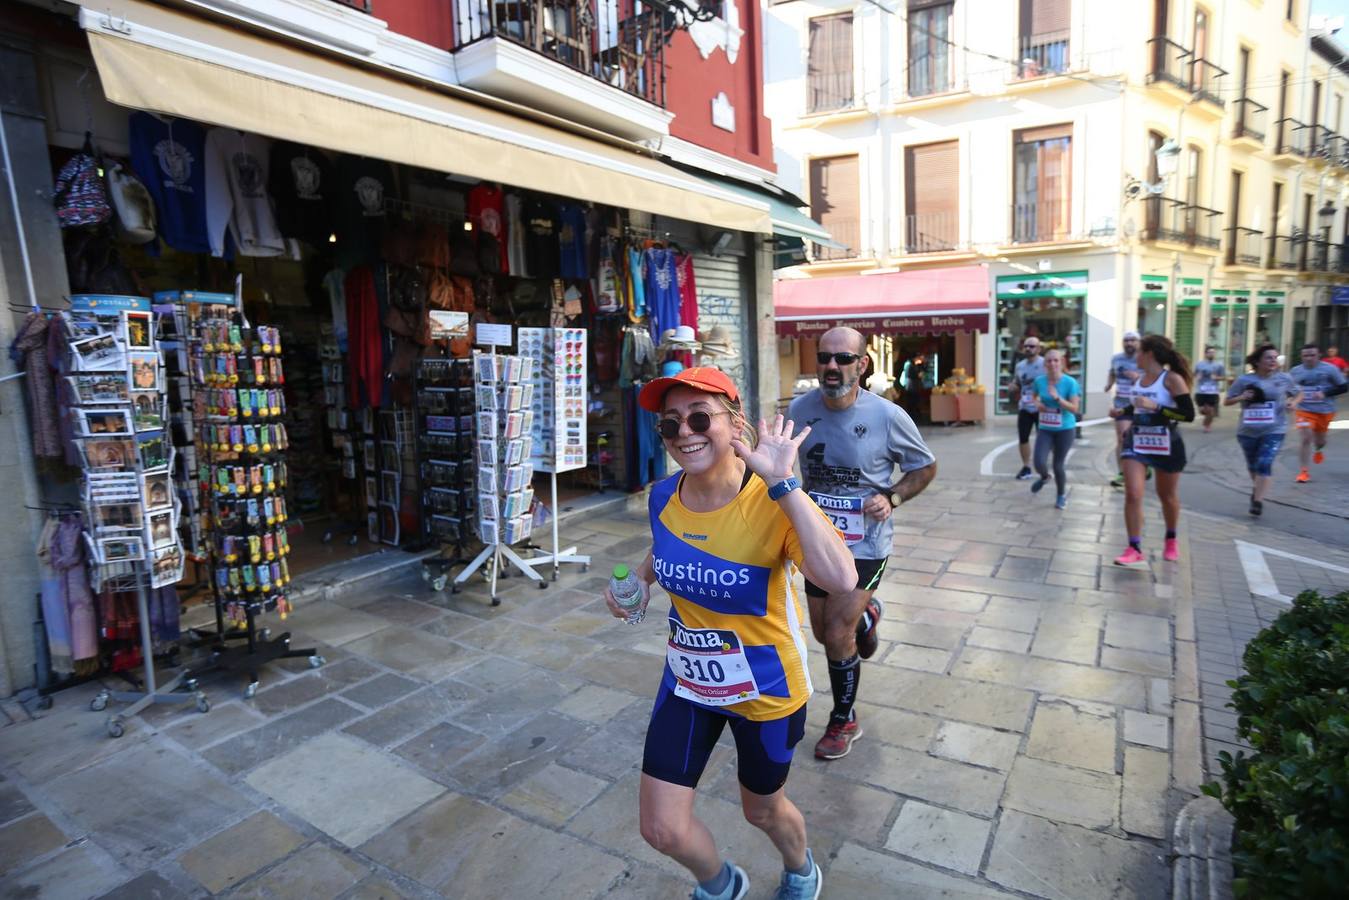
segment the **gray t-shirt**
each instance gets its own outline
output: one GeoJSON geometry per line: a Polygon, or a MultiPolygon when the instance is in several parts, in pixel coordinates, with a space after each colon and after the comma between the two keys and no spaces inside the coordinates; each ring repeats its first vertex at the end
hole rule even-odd
{"type": "Polygon", "coordinates": [[[1024,358],[1017,362],[1014,371],[1014,377],[1019,393],[1019,410],[1035,413],[1039,412],[1035,402],[1034,383],[1038,377],[1045,374],[1045,366],[1043,356],[1038,355],[1033,358],[1024,358]]]}
{"type": "Polygon", "coordinates": [[[1110,372],[1114,377],[1115,381],[1114,396],[1114,406],[1118,408],[1124,408],[1132,403],[1132,390],[1135,382],[1140,375],[1137,363],[1137,354],[1132,356],[1123,352],[1112,355],[1110,362],[1110,372]]]}
{"type": "Polygon", "coordinates": [[[1302,365],[1295,366],[1288,375],[1302,388],[1304,398],[1300,402],[1298,408],[1307,412],[1324,413],[1335,413],[1335,398],[1325,396],[1325,392],[1346,382],[1344,375],[1332,364],[1322,361],[1310,369],[1302,365]],[[1321,392],[1322,398],[1315,400],[1305,399],[1307,392],[1321,392]]]}
{"type": "Polygon", "coordinates": [[[791,402],[788,415],[798,430],[810,425],[811,432],[801,446],[799,458],[804,488],[844,534],[855,559],[886,559],[892,552],[894,515],[879,523],[861,513],[862,501],[874,494],[889,495],[895,483],[894,468],[907,472],[931,465],[936,461],[909,415],[896,405],[869,392],[860,391],[856,402],[846,410],[837,411],[826,408],[820,389],[815,389],[791,402]]]}
{"type": "Polygon", "coordinates": [[[1220,394],[1220,379],[1225,376],[1225,367],[1223,363],[1216,361],[1201,360],[1194,365],[1194,372],[1196,381],[1195,394],[1220,394]]]}
{"type": "Polygon", "coordinates": [[[1287,372],[1278,371],[1265,378],[1253,373],[1244,374],[1235,379],[1225,395],[1229,398],[1240,396],[1247,388],[1258,387],[1263,393],[1263,400],[1242,404],[1240,423],[1237,430],[1238,435],[1261,436],[1268,434],[1283,434],[1287,432],[1286,398],[1300,393],[1300,389],[1287,372]]]}

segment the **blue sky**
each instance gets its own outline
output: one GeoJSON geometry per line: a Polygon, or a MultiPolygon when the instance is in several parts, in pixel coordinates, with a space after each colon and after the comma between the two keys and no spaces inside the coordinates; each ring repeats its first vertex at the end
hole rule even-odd
{"type": "Polygon", "coordinates": [[[1349,25],[1349,0],[1312,0],[1312,11],[1315,13],[1324,14],[1330,16],[1344,16],[1346,20],[1346,24],[1349,25]]]}

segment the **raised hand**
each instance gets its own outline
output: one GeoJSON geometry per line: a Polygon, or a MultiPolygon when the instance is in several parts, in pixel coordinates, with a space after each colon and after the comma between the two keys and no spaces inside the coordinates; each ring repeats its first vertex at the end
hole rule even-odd
{"type": "Polygon", "coordinates": [[[758,420],[758,445],[752,448],[742,439],[736,438],[731,441],[732,448],[752,472],[771,485],[791,476],[800,445],[812,430],[808,426],[793,438],[793,422],[778,414],[770,427],[763,419],[758,420]]]}

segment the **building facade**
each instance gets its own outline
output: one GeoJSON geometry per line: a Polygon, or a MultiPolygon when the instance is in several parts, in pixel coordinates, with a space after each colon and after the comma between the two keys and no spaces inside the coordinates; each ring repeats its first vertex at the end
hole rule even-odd
{"type": "MultiPolygon", "coordinates": [[[[1313,31],[1305,0],[1263,4],[1156,0],[1142,16],[1137,6],[1072,0],[838,3],[789,0],[768,6],[768,28],[797,36],[794,41],[770,42],[766,86],[782,185],[809,198],[813,214],[845,248],[816,247],[810,262],[780,275],[816,284],[819,325],[831,303],[846,317],[847,295],[832,296],[826,279],[862,274],[889,282],[891,318],[865,317],[882,372],[899,373],[906,356],[944,352],[936,377],[962,366],[987,387],[988,414],[1014,412],[1002,390],[1020,338],[1029,332],[1066,351],[1070,372],[1085,375],[1089,414],[1100,411],[1109,358],[1127,329],[1166,333],[1191,357],[1212,343],[1233,369],[1258,341],[1270,340],[1287,353],[1304,340],[1336,333],[1331,303],[1346,221],[1342,54],[1323,26],[1313,31]],[[905,273],[950,273],[972,267],[985,270],[987,324],[949,335],[923,318],[932,302],[911,297],[905,273]],[[919,321],[925,337],[896,340],[886,332],[905,316],[919,321]]],[[[779,342],[784,397],[813,354],[807,339],[779,342]]]]}

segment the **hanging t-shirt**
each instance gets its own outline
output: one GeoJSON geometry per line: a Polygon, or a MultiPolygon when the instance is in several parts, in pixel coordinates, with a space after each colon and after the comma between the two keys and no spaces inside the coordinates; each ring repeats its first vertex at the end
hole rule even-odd
{"type": "Polygon", "coordinates": [[[467,200],[468,216],[476,232],[481,265],[485,270],[488,255],[494,253],[499,260],[497,271],[509,272],[509,262],[507,240],[507,225],[504,194],[498,186],[483,183],[476,186],[469,191],[467,200]]]}
{"type": "Polygon", "coordinates": [[[386,200],[396,196],[392,166],[383,161],[357,156],[342,156],[338,163],[338,237],[345,256],[359,260],[372,260],[378,258],[386,220],[386,200]]]}
{"type": "Polygon", "coordinates": [[[676,266],[677,284],[680,298],[679,313],[680,324],[694,328],[696,333],[698,326],[698,301],[692,254],[676,254],[676,266]]]}
{"type": "Polygon", "coordinates": [[[561,225],[559,233],[560,267],[561,278],[570,279],[584,279],[589,277],[586,249],[587,243],[587,230],[585,209],[573,204],[565,204],[560,207],[559,216],[561,225]]]}
{"type": "Polygon", "coordinates": [[[159,232],[168,245],[181,252],[206,253],[211,251],[207,228],[205,178],[205,130],[197,123],[187,120],[166,121],[148,113],[136,112],[129,117],[129,139],[132,168],[151,194],[156,207],[159,232]]]}
{"type": "Polygon", "coordinates": [[[616,246],[612,238],[606,236],[601,239],[593,288],[596,311],[602,313],[618,312],[620,306],[620,276],[615,258],[616,246]]]}
{"type": "Polygon", "coordinates": [[[527,265],[526,232],[522,198],[517,194],[508,194],[505,199],[507,236],[506,244],[508,265],[506,270],[510,275],[518,277],[529,277],[530,273],[527,265]]]}
{"type": "Polygon", "coordinates": [[[550,201],[540,198],[530,201],[526,206],[526,247],[527,265],[534,278],[557,278],[560,271],[560,253],[559,238],[560,222],[558,207],[550,201]]]}
{"type": "Polygon", "coordinates": [[[347,311],[345,293],[345,273],[339,268],[334,268],[325,275],[323,281],[323,287],[328,296],[336,341],[339,350],[345,353],[348,348],[348,336],[347,311]]]}
{"type": "Polygon", "coordinates": [[[653,335],[659,338],[664,331],[681,326],[679,312],[681,299],[678,288],[674,251],[662,248],[652,248],[645,251],[645,288],[646,302],[650,311],[653,335]]]}
{"type": "Polygon", "coordinates": [[[628,248],[628,278],[630,317],[637,320],[647,315],[644,282],[644,256],[640,251],[634,248],[628,248]]]}
{"type": "Polygon", "coordinates": [[[271,257],[286,255],[290,250],[277,225],[267,186],[271,144],[270,139],[226,128],[214,128],[206,136],[205,180],[208,235],[213,256],[224,257],[226,230],[231,235],[237,253],[242,256],[271,257]]]}
{"type": "Polygon", "coordinates": [[[335,228],[333,218],[335,193],[337,186],[335,170],[327,155],[318,149],[286,141],[277,141],[272,145],[268,186],[275,208],[277,226],[283,236],[302,240],[314,246],[325,244],[335,228]]]}

